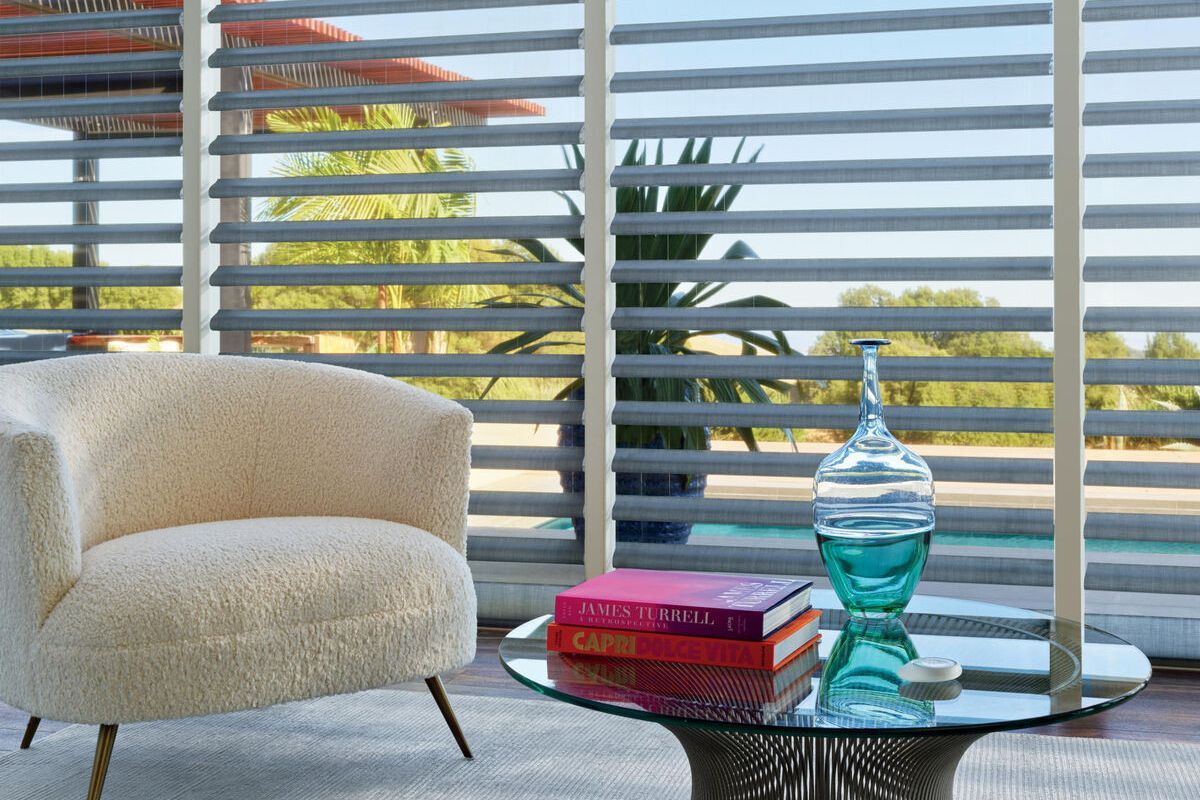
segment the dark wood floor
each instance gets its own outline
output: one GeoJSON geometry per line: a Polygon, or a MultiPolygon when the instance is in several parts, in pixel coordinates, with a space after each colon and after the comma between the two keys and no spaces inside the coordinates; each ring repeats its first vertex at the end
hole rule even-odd
{"type": "MultiPolygon", "coordinates": [[[[1156,669],[1151,685],[1137,698],[1115,709],[1072,722],[1033,729],[1026,732],[1052,735],[1122,739],[1200,742],[1200,672],[1172,669],[1156,669]]],[[[477,656],[473,663],[455,674],[443,676],[450,694],[481,695],[530,698],[539,696],[515,682],[499,664],[496,651],[505,631],[494,629],[480,629],[477,656]]],[[[0,751],[17,749],[28,718],[15,709],[0,704],[0,751]]],[[[46,719],[38,730],[40,736],[66,726],[46,719]]],[[[392,687],[398,690],[426,692],[425,684],[418,682],[392,687]]]]}

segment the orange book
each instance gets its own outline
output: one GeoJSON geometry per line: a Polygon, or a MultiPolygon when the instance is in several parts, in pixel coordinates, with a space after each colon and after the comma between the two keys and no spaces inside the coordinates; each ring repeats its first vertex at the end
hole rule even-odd
{"type": "Polygon", "coordinates": [[[810,609],[763,640],[749,641],[558,624],[553,622],[547,628],[547,648],[552,651],[577,654],[610,656],[761,670],[774,670],[814,640],[817,636],[820,611],[810,609]]]}

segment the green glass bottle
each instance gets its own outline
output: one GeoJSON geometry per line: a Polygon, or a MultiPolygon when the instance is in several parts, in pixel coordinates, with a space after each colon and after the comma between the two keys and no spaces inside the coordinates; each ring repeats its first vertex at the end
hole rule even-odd
{"type": "Polygon", "coordinates": [[[863,350],[863,376],[859,424],[851,439],[821,462],[814,478],[813,514],[817,545],[836,594],[852,616],[887,619],[899,615],[911,599],[925,564],[934,527],[934,483],[926,461],[898,441],[889,431],[884,421],[877,366],[877,348],[890,342],[880,339],[854,340],[863,350]]]}

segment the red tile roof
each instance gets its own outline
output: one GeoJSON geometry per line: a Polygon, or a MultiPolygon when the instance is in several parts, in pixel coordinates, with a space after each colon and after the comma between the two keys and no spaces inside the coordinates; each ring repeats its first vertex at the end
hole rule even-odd
{"type": "MultiPolygon", "coordinates": [[[[134,32],[117,30],[0,37],[0,58],[28,58],[161,50],[170,48],[166,43],[137,37],[134,32]]],[[[223,33],[262,46],[359,41],[363,38],[320,19],[289,19],[222,24],[223,33]]],[[[327,66],[372,83],[389,84],[471,80],[468,77],[415,58],[401,58],[340,62],[329,62],[327,66]]],[[[542,116],[546,110],[540,105],[527,100],[514,99],[494,101],[465,101],[446,104],[482,118],[513,116],[542,116]]],[[[307,84],[287,81],[276,74],[254,70],[252,80],[254,89],[282,88],[307,84]]],[[[8,0],[0,0],[0,17],[20,16],[41,13],[36,9],[8,0]]],[[[138,119],[166,128],[179,128],[178,118],[171,119],[171,115],[158,115],[153,119],[142,117],[138,119]]],[[[183,0],[137,0],[138,5],[146,7],[180,7],[183,0]]],[[[223,0],[231,3],[260,2],[264,0],[223,0]]],[[[261,127],[261,114],[256,114],[256,128],[261,127]]]]}

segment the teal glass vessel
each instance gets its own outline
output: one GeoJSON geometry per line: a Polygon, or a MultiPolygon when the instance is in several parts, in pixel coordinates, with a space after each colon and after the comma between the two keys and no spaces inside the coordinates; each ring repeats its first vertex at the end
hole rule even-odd
{"type": "Polygon", "coordinates": [[[813,510],[816,541],[833,588],[851,616],[886,619],[900,615],[912,597],[925,564],[935,523],[933,478],[924,459],[900,443],[889,431],[884,420],[877,366],[878,347],[891,343],[884,339],[862,339],[851,342],[862,348],[863,372],[859,422],[852,438],[822,461],[814,478],[813,510]]]}
{"type": "Polygon", "coordinates": [[[840,633],[822,670],[816,703],[817,719],[825,727],[858,728],[926,727],[934,720],[934,703],[930,700],[907,696],[905,681],[899,677],[898,671],[904,664],[918,657],[917,650],[900,620],[870,620],[851,618],[840,633]]]}

